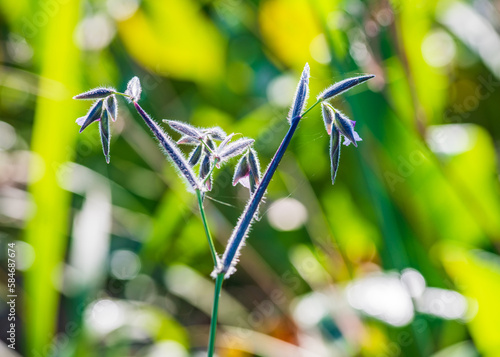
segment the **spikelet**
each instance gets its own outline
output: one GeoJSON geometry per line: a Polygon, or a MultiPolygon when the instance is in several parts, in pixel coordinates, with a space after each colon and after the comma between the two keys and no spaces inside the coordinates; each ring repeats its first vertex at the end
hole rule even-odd
{"type": "Polygon", "coordinates": [[[292,106],[290,110],[287,118],[290,124],[291,124],[293,120],[297,120],[301,116],[303,111],[306,104],[309,93],[309,88],[308,88],[310,72],[309,66],[307,62],[304,68],[299,82],[297,86],[292,106]]]}
{"type": "Polygon", "coordinates": [[[317,96],[317,100],[326,100],[334,97],[346,91],[355,86],[375,77],[374,75],[365,75],[363,76],[355,77],[346,79],[336,83],[330,86],[317,96]]]}
{"type": "Polygon", "coordinates": [[[73,99],[88,100],[99,99],[104,98],[116,92],[116,89],[109,87],[110,88],[99,87],[80,94],[73,97],[73,99]]]}
{"type": "Polygon", "coordinates": [[[186,180],[189,188],[193,191],[199,189],[199,184],[196,178],[196,176],[191,166],[187,161],[175,143],[161,128],[142,108],[138,103],[134,102],[134,105],[137,111],[151,130],[162,146],[167,156],[178,171],[179,175],[186,180]]]}

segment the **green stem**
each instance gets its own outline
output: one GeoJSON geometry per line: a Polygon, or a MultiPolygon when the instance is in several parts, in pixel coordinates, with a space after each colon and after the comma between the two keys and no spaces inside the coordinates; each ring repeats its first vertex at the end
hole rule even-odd
{"type": "Polygon", "coordinates": [[[301,114],[301,117],[303,117],[311,110],[317,105],[322,102],[322,99],[318,99],[315,103],[311,105],[308,109],[304,111],[305,112],[301,114]]]}
{"type": "Polygon", "coordinates": [[[224,273],[219,273],[216,278],[214,295],[214,299],[212,313],[212,317],[211,321],[210,330],[208,350],[208,357],[213,357],[214,352],[215,348],[216,333],[217,325],[217,317],[218,313],[219,299],[221,292],[222,285],[224,280],[224,273]]]}
{"type": "Polygon", "coordinates": [[[219,260],[214,246],[213,240],[211,236],[210,230],[209,230],[204,209],[203,204],[202,196],[200,190],[196,190],[196,194],[198,199],[198,203],[202,220],[209,245],[212,257],[214,262],[214,266],[217,267],[218,265],[219,260]]]}

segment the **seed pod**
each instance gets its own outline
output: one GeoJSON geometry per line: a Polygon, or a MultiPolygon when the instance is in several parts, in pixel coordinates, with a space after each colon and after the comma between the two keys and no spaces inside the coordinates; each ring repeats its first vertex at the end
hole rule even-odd
{"type": "Polygon", "coordinates": [[[127,88],[124,94],[128,95],[128,100],[137,103],[140,99],[140,98],[142,90],[139,78],[135,76],[127,83],[127,88]]]}
{"type": "Polygon", "coordinates": [[[203,135],[202,134],[197,128],[186,123],[178,121],[172,120],[163,120],[163,122],[167,123],[172,129],[180,133],[180,134],[188,136],[197,139],[201,139],[203,135]]]}
{"type": "Polygon", "coordinates": [[[345,79],[332,85],[319,94],[317,98],[319,100],[326,100],[335,97],[335,96],[344,92],[355,86],[364,82],[374,77],[374,75],[366,75],[362,76],[345,79]]]}
{"type": "Polygon", "coordinates": [[[100,122],[100,127],[99,125],[100,131],[101,141],[103,149],[103,152],[106,159],[106,161],[109,165],[110,159],[109,153],[110,147],[110,139],[111,135],[110,132],[109,119],[108,112],[107,110],[103,110],[102,116],[100,122]]]}
{"type": "Polygon", "coordinates": [[[113,122],[116,121],[118,113],[118,109],[117,100],[115,95],[112,95],[107,98],[107,102],[108,114],[111,119],[113,122]]]}
{"type": "Polygon", "coordinates": [[[309,65],[306,63],[296,90],[292,106],[290,110],[287,119],[291,125],[292,121],[301,116],[307,100],[309,92],[308,83],[309,85],[309,65]]]}
{"type": "Polygon", "coordinates": [[[80,133],[87,127],[92,123],[100,119],[103,111],[103,99],[99,99],[101,100],[96,101],[89,110],[86,116],[82,117],[77,120],[77,123],[81,125],[80,132],[79,130],[80,133]],[[84,118],[83,120],[81,119],[84,118]]]}
{"type": "Polygon", "coordinates": [[[341,147],[340,142],[340,135],[339,131],[335,128],[334,127],[330,136],[330,152],[331,168],[332,186],[335,182],[336,176],[339,164],[341,147]]]}
{"type": "Polygon", "coordinates": [[[199,161],[200,160],[203,149],[202,145],[200,144],[191,152],[189,156],[188,161],[191,166],[195,166],[199,161]]]}
{"type": "Polygon", "coordinates": [[[362,140],[359,136],[354,130],[355,121],[349,120],[346,116],[337,110],[335,113],[335,119],[334,123],[338,131],[347,139],[343,144],[347,145],[352,142],[357,148],[357,142],[362,140]]]}
{"type": "Polygon", "coordinates": [[[73,97],[73,99],[79,99],[88,100],[104,98],[112,94],[117,91],[113,88],[107,88],[99,87],[101,88],[96,88],[80,94],[73,97]]]}
{"type": "Polygon", "coordinates": [[[322,115],[324,122],[325,128],[329,136],[330,135],[331,135],[332,130],[332,126],[334,119],[335,115],[335,111],[331,105],[325,102],[321,102],[322,108],[322,115]]]}

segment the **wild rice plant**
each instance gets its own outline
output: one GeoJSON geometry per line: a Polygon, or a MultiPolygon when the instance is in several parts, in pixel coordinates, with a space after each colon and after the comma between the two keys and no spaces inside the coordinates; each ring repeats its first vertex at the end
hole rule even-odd
{"type": "Polygon", "coordinates": [[[110,129],[109,120],[115,121],[117,117],[117,95],[125,97],[133,105],[140,116],[151,130],[163,149],[164,153],[186,184],[188,190],[196,194],[201,217],[214,265],[212,276],[215,280],[214,300],[208,347],[208,356],[213,356],[214,351],[218,309],[218,303],[223,281],[235,272],[239,256],[248,234],[251,225],[269,184],[302,118],[320,103],[322,108],[322,115],[327,133],[330,137],[331,176],[333,185],[338,169],[342,136],[346,145],[353,143],[357,148],[357,142],[362,140],[354,129],[355,123],[331,105],[328,100],[375,76],[367,75],[347,79],[332,85],[317,96],[317,101],[305,110],[309,91],[309,65],[305,64],[287,119],[290,127],[265,172],[262,176],[257,152],[253,148],[254,140],[249,138],[233,139],[236,134],[227,134],[219,127],[199,128],[183,122],[171,120],[163,121],[181,136],[176,142],[145,112],[139,104],[142,89],[138,78],[134,77],[130,80],[124,93],[118,92],[113,88],[97,88],[75,96],[74,99],[95,100],[85,116],[77,119],[77,123],[81,126],[80,132],[95,122],[99,122],[99,127],[104,156],[109,164],[110,129]],[[230,237],[222,257],[216,251],[207,221],[203,204],[206,192],[212,189],[214,171],[234,157],[240,157],[234,169],[233,185],[240,184],[249,189],[249,200],[230,237]],[[189,155],[185,157],[178,145],[194,146],[189,155]]]}

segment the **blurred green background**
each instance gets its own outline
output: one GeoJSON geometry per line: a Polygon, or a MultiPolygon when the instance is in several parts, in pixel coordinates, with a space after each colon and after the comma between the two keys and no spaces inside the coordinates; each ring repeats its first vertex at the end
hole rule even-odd
{"type": "MultiPolygon", "coordinates": [[[[134,110],[120,99],[119,120],[112,125],[111,164],[106,165],[95,124],[80,134],[75,119],[85,114],[89,103],[71,100],[72,95],[103,84],[124,91],[127,81],[136,74],[143,84],[142,106],[158,120],[168,117],[201,126],[214,125],[255,138],[263,168],[268,164],[287,128],[286,116],[304,62],[311,64],[311,97],[338,80],[368,72],[378,77],[332,102],[356,121],[362,140],[358,148],[344,147],[336,184],[331,187],[327,137],[318,109],[305,117],[269,189],[261,220],[254,225],[236,273],[223,285],[217,350],[219,356],[500,356],[500,203],[498,170],[500,81],[500,2],[483,0],[454,1],[268,0],[127,0],[87,1],[55,0],[0,0],[0,300],[7,300],[7,243],[17,244],[17,352],[6,347],[8,305],[0,305],[0,356],[203,356],[206,347],[213,288],[211,259],[193,195],[188,194],[134,110]]],[[[249,193],[230,184],[231,166],[221,169],[206,210],[221,253],[249,193]]]]}

